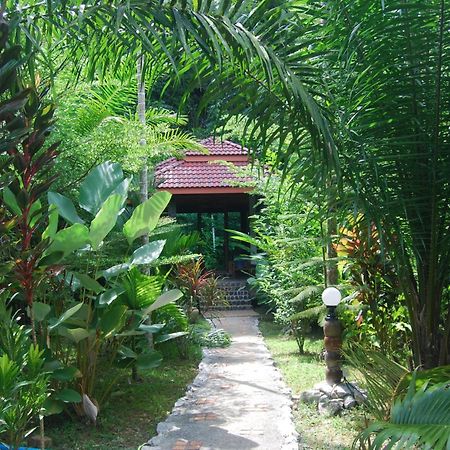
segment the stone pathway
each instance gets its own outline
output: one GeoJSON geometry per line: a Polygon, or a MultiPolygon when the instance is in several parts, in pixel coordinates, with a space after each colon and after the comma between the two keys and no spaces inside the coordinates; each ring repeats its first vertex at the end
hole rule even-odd
{"type": "Polygon", "coordinates": [[[184,397],[177,401],[171,415],[162,423],[158,425],[158,435],[149,441],[141,450],[238,450],[254,449],[275,450],[298,450],[297,437],[291,416],[291,396],[272,360],[257,327],[257,315],[251,311],[230,311],[224,313],[224,317],[215,320],[217,327],[225,329],[233,335],[232,345],[228,348],[206,350],[200,366],[198,375],[184,397]]]}

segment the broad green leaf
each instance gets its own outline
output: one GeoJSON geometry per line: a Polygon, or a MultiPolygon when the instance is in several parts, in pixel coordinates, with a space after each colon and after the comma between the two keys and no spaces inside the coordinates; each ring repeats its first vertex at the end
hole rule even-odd
{"type": "Polygon", "coordinates": [[[60,400],[66,403],[77,403],[81,402],[82,399],[80,394],[76,391],[72,389],[66,388],[67,389],[63,389],[55,394],[54,397],[56,400],[60,400]]]}
{"type": "Polygon", "coordinates": [[[171,194],[168,192],[162,191],[156,193],[149,199],[135,208],[131,217],[124,225],[123,231],[130,245],[134,242],[134,240],[141,236],[146,235],[155,228],[162,213],[167,206],[171,198],[171,194]]]}
{"type": "Polygon", "coordinates": [[[42,257],[39,261],[38,265],[39,267],[43,267],[52,265],[56,264],[62,260],[65,254],[61,251],[55,251],[57,252],[52,252],[52,253],[42,257]]]}
{"type": "Polygon", "coordinates": [[[47,416],[57,414],[59,414],[64,411],[64,402],[56,400],[57,399],[51,398],[47,398],[44,403],[43,405],[44,411],[44,415],[47,416]]]}
{"type": "Polygon", "coordinates": [[[161,343],[177,338],[184,336],[185,336],[189,333],[185,332],[173,332],[175,333],[164,334],[157,337],[156,338],[154,342],[157,343],[161,343]]]}
{"type": "Polygon", "coordinates": [[[123,325],[127,308],[125,305],[115,304],[107,310],[103,315],[100,321],[100,329],[106,336],[116,330],[119,330],[123,325]]]}
{"type": "Polygon", "coordinates": [[[10,261],[6,262],[0,263],[0,276],[2,276],[6,275],[12,271],[14,269],[15,265],[14,261],[10,261]]]}
{"type": "Polygon", "coordinates": [[[113,266],[108,269],[107,269],[102,272],[103,277],[107,279],[117,276],[129,270],[130,266],[128,263],[124,263],[117,265],[113,266]]]}
{"type": "Polygon", "coordinates": [[[55,360],[46,361],[43,366],[45,371],[52,372],[62,369],[64,367],[62,363],[58,360],[54,359],[55,360]]]}
{"type": "Polygon", "coordinates": [[[81,341],[95,334],[95,330],[90,330],[83,328],[68,328],[61,325],[58,329],[58,333],[59,335],[67,338],[73,342],[77,344],[81,341]]]}
{"type": "Polygon", "coordinates": [[[180,290],[176,289],[175,289],[168,291],[159,296],[145,311],[148,315],[149,314],[153,311],[161,307],[174,302],[183,296],[183,294],[180,290]]]}
{"type": "Polygon", "coordinates": [[[162,362],[162,356],[159,352],[155,351],[154,351],[150,353],[146,353],[138,355],[136,362],[136,365],[138,369],[145,370],[152,369],[156,368],[160,366],[162,362]]]}
{"type": "Polygon", "coordinates": [[[53,319],[50,321],[49,319],[49,327],[48,325],[49,330],[52,330],[56,328],[66,321],[81,309],[83,305],[83,303],[81,302],[66,311],[57,319],[53,319]]]}
{"type": "Polygon", "coordinates": [[[58,228],[58,222],[59,216],[57,208],[53,205],[52,204],[49,208],[49,217],[48,224],[42,235],[42,240],[49,238],[53,240],[55,236],[58,228]]]}
{"type": "Polygon", "coordinates": [[[135,265],[151,264],[153,262],[159,257],[164,247],[166,240],[157,240],[144,245],[139,248],[135,250],[131,257],[130,264],[135,265]]]}
{"type": "Polygon", "coordinates": [[[123,198],[124,202],[128,196],[128,192],[130,184],[132,180],[132,178],[126,178],[114,189],[113,194],[117,194],[121,196],[123,198]]]}
{"type": "Polygon", "coordinates": [[[62,251],[65,257],[66,256],[74,251],[78,250],[88,244],[89,240],[89,232],[86,226],[77,223],[69,227],[59,231],[55,236],[53,241],[46,253],[47,254],[54,252],[62,251]]]}
{"type": "Polygon", "coordinates": [[[123,204],[124,198],[118,194],[112,194],[103,205],[91,223],[89,237],[93,249],[97,250],[103,240],[114,227],[123,204]]]}
{"type": "Polygon", "coordinates": [[[80,186],[79,202],[81,207],[92,214],[96,214],[106,200],[124,181],[123,173],[120,164],[108,161],[91,170],[80,186]]]}
{"type": "Polygon", "coordinates": [[[59,213],[64,219],[71,224],[77,223],[82,224],[85,222],[79,217],[74,205],[70,199],[61,194],[54,192],[49,191],[48,194],[48,203],[51,205],[55,205],[59,213]]]}
{"type": "Polygon", "coordinates": [[[38,322],[40,322],[44,320],[47,316],[51,310],[51,309],[50,305],[43,303],[34,301],[32,306],[33,310],[34,320],[38,322]]]}
{"type": "Polygon", "coordinates": [[[88,290],[92,291],[97,294],[98,294],[104,290],[103,286],[98,282],[97,281],[86,274],[80,273],[73,273],[74,277],[80,282],[81,286],[88,290]]]}
{"type": "Polygon", "coordinates": [[[428,369],[415,372],[414,371],[409,373],[403,378],[399,384],[396,389],[395,395],[398,396],[406,392],[411,383],[414,376],[415,382],[415,387],[417,391],[425,385],[430,386],[450,380],[450,365],[446,365],[444,366],[440,366],[432,369],[428,369]]]}
{"type": "Polygon", "coordinates": [[[143,331],[147,333],[155,333],[159,332],[163,327],[164,329],[165,324],[150,324],[152,325],[145,324],[141,324],[138,329],[143,331]]]}
{"type": "Polygon", "coordinates": [[[60,381],[71,381],[82,376],[82,375],[78,368],[77,368],[73,366],[69,366],[59,369],[55,370],[51,375],[51,378],[60,381]]]}
{"type": "Polygon", "coordinates": [[[20,216],[22,213],[15,196],[11,190],[7,187],[6,187],[4,188],[3,189],[3,201],[14,214],[20,216]]]}
{"type": "Polygon", "coordinates": [[[137,355],[133,350],[126,346],[122,345],[119,350],[119,352],[118,352],[121,357],[137,359],[137,355]]]}
{"type": "Polygon", "coordinates": [[[101,305],[108,305],[112,303],[116,298],[124,292],[124,288],[111,288],[113,289],[109,289],[98,296],[98,304],[101,305]]]}
{"type": "Polygon", "coordinates": [[[80,288],[81,288],[81,284],[79,280],[75,277],[74,273],[67,271],[64,277],[64,280],[67,286],[74,292],[80,288]]]}
{"type": "Polygon", "coordinates": [[[130,330],[131,331],[127,331],[115,334],[115,337],[123,337],[138,336],[142,336],[146,334],[144,331],[130,330]]]}

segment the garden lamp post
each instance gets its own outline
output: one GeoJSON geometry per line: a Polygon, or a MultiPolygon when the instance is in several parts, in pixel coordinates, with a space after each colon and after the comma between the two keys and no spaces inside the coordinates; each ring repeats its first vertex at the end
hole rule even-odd
{"type": "Polygon", "coordinates": [[[341,325],[336,315],[336,308],[341,299],[341,293],[336,287],[329,287],[324,290],[322,294],[323,303],[327,306],[328,310],[327,316],[325,317],[324,330],[325,361],[327,366],[326,371],[326,380],[329,384],[334,385],[340,383],[342,379],[341,360],[341,355],[342,341],[341,337],[342,329],[341,325]]]}

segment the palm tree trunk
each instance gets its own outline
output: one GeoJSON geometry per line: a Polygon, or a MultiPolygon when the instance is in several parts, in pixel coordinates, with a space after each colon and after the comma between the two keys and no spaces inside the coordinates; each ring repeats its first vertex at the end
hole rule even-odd
{"type": "MultiPolygon", "coordinates": [[[[137,107],[137,111],[138,119],[141,125],[145,126],[146,122],[145,112],[146,112],[145,80],[143,76],[144,64],[145,61],[143,53],[137,60],[137,90],[138,88],[137,96],[138,100],[137,107]]],[[[140,174],[140,194],[141,202],[148,200],[148,168],[146,155],[143,158],[143,165],[140,174]]],[[[144,133],[140,141],[140,145],[145,146],[146,142],[144,133]]],[[[147,241],[148,243],[148,236],[147,241]]]]}
{"type": "Polygon", "coordinates": [[[336,188],[336,179],[335,175],[331,174],[326,184],[327,196],[327,216],[328,214],[327,223],[327,255],[326,278],[326,286],[338,285],[338,268],[336,260],[337,254],[333,241],[333,239],[337,234],[336,204],[337,191],[336,188]]]}
{"type": "MultiPolygon", "coordinates": [[[[137,110],[138,119],[143,128],[146,124],[146,105],[145,78],[143,75],[145,59],[143,54],[141,54],[137,61],[137,99],[138,97],[137,110]]],[[[148,172],[147,157],[143,155],[143,163],[140,175],[140,198],[141,202],[145,202],[148,198],[148,172]]],[[[153,335],[151,332],[146,334],[149,346],[152,350],[154,348],[153,335]]],[[[140,145],[145,146],[146,144],[146,139],[143,131],[140,141],[140,145]]],[[[147,244],[149,241],[148,235],[143,235],[143,244],[147,244]]],[[[151,316],[146,321],[147,324],[151,324],[151,316]]]]}

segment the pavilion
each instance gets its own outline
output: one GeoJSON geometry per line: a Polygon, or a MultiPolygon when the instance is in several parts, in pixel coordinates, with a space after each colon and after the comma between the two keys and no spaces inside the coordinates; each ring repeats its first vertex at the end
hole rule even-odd
{"type": "MultiPolygon", "coordinates": [[[[237,173],[232,167],[245,168],[249,163],[248,150],[240,145],[226,140],[220,141],[213,138],[208,138],[199,142],[206,148],[207,154],[196,151],[187,151],[183,159],[170,158],[157,165],[155,172],[156,185],[158,190],[164,190],[172,193],[172,198],[168,208],[169,215],[175,216],[180,213],[197,213],[197,229],[200,230],[202,226],[202,214],[222,213],[224,229],[228,229],[230,213],[237,212],[240,216],[240,231],[249,232],[249,218],[252,208],[252,198],[249,194],[251,188],[242,186],[242,182],[248,181],[248,178],[237,173]]],[[[223,251],[225,263],[224,271],[234,276],[235,270],[233,258],[229,251],[229,235],[225,233],[224,238],[223,251]]]]}

